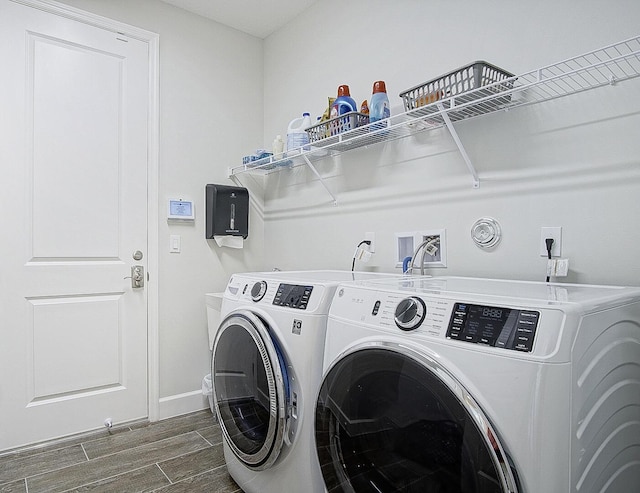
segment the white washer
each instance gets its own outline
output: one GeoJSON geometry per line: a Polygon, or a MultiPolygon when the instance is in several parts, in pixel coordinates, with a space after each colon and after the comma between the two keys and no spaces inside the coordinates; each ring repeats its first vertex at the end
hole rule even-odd
{"type": "Polygon", "coordinates": [[[237,274],[230,279],[223,297],[220,316],[221,322],[214,336],[212,363],[213,401],[224,438],[224,453],[228,471],[245,493],[279,493],[287,491],[325,492],[313,444],[313,411],[322,373],[324,345],[328,308],[339,282],[394,276],[389,275],[338,271],[298,271],[237,274]]]}
{"type": "Polygon", "coordinates": [[[577,492],[627,493],[640,490],[640,288],[555,284],[446,277],[363,282],[339,287],[330,309],[325,349],[325,373],[316,406],[315,427],[317,453],[327,489],[332,492],[560,493],[577,492]]]}

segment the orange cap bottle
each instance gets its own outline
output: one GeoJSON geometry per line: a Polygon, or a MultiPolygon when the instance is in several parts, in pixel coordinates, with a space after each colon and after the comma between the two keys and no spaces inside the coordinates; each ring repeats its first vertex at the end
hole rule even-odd
{"type": "Polygon", "coordinates": [[[386,86],[384,81],[375,81],[373,85],[373,94],[380,93],[386,93],[386,86]]]}
{"type": "Polygon", "coordinates": [[[338,97],[350,96],[350,90],[348,85],[340,85],[338,88],[338,97]]]}

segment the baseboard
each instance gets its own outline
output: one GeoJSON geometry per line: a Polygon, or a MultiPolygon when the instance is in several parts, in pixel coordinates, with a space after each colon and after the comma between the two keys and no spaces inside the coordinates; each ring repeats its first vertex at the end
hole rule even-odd
{"type": "Polygon", "coordinates": [[[208,397],[202,394],[201,390],[194,391],[160,398],[158,404],[158,420],[160,420],[193,412],[209,408],[208,397]]]}

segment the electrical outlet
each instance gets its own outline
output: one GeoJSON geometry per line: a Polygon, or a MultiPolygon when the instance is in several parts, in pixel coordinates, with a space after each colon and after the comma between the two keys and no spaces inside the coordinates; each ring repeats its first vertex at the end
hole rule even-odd
{"type": "Polygon", "coordinates": [[[370,246],[369,244],[367,248],[370,253],[375,253],[375,232],[366,232],[364,235],[364,240],[366,240],[370,241],[370,246]]]}
{"type": "Polygon", "coordinates": [[[551,253],[552,257],[561,257],[562,233],[562,227],[542,227],[541,230],[540,242],[539,251],[540,256],[547,257],[547,250],[545,240],[548,238],[553,238],[554,241],[552,246],[551,253]]]}

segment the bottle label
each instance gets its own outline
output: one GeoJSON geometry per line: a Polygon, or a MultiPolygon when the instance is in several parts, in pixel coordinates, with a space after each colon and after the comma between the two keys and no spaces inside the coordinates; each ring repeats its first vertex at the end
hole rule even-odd
{"type": "Polygon", "coordinates": [[[304,131],[302,132],[296,132],[287,134],[287,150],[290,151],[301,147],[305,150],[310,150],[309,142],[309,135],[304,131]]]}
{"type": "Polygon", "coordinates": [[[331,109],[330,116],[331,118],[335,118],[339,116],[349,112],[356,111],[352,106],[352,105],[346,102],[335,102],[331,109]]]}
{"type": "Polygon", "coordinates": [[[390,110],[388,101],[384,100],[375,104],[372,104],[370,108],[370,122],[376,121],[390,117],[390,110]]]}

